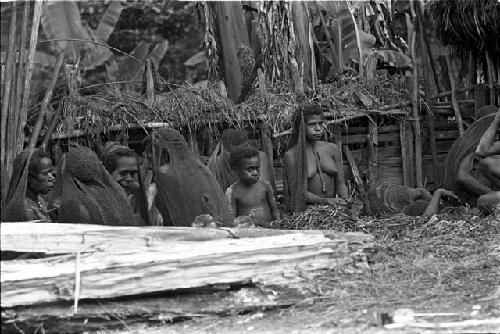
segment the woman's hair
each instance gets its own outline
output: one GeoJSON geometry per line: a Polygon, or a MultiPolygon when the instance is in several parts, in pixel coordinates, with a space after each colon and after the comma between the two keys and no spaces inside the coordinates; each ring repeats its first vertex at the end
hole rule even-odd
{"type": "Polygon", "coordinates": [[[221,139],[222,142],[226,151],[230,152],[234,151],[237,147],[249,141],[248,134],[246,131],[232,128],[228,128],[230,129],[225,129],[222,134],[221,139]]]}
{"type": "Polygon", "coordinates": [[[258,157],[260,152],[256,149],[252,147],[246,146],[242,146],[244,147],[238,147],[237,149],[230,153],[229,164],[232,170],[239,170],[243,165],[245,160],[250,159],[254,157],[258,157]]]}
{"type": "Polygon", "coordinates": [[[298,143],[298,138],[300,134],[300,127],[302,120],[306,121],[309,117],[314,116],[323,116],[323,111],[319,105],[315,103],[308,102],[302,104],[298,106],[294,114],[293,119],[293,127],[289,147],[290,148],[298,143]]]}

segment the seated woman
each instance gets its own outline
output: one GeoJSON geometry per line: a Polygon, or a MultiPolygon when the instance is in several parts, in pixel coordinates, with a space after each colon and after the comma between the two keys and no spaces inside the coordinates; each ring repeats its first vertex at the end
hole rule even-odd
{"type": "Polygon", "coordinates": [[[52,189],[54,182],[54,177],[52,174],[52,161],[47,153],[41,149],[23,150],[16,158],[13,165],[13,173],[10,182],[9,187],[2,210],[2,220],[11,222],[35,220],[49,220],[47,206],[42,196],[46,194],[52,189]]]}
{"type": "Polygon", "coordinates": [[[169,224],[175,226],[191,226],[197,216],[207,214],[217,221],[228,226],[231,222],[229,205],[216,179],[206,166],[193,156],[183,136],[175,130],[167,128],[154,130],[152,137],[152,162],[153,176],[157,191],[156,198],[156,204],[163,217],[165,225],[169,224]],[[167,160],[169,164],[164,164],[167,160]]]}
{"type": "Polygon", "coordinates": [[[480,196],[493,192],[495,186],[481,172],[479,165],[481,160],[476,153],[479,142],[483,134],[494,121],[495,116],[491,113],[498,109],[493,106],[484,106],[478,112],[478,119],[454,142],[447,156],[444,166],[444,175],[442,185],[443,188],[451,190],[465,203],[471,206],[477,206],[477,200],[480,196]]]}
{"type": "Polygon", "coordinates": [[[155,225],[163,225],[162,218],[158,211],[153,207],[148,207],[146,196],[146,191],[139,186],[139,178],[143,176],[138,174],[138,163],[136,153],[128,147],[119,144],[115,142],[108,142],[103,150],[102,159],[103,165],[117,183],[122,187],[126,194],[135,217],[140,222],[155,225]]]}
{"type": "Polygon", "coordinates": [[[294,127],[289,147],[284,156],[284,176],[285,186],[284,193],[287,210],[294,212],[305,210],[306,204],[336,205],[338,204],[345,205],[349,199],[347,188],[344,178],[343,169],[341,162],[341,151],[335,144],[323,141],[324,131],[324,122],[322,110],[318,105],[308,103],[300,106],[294,117],[294,127]]]}
{"type": "MultiPolygon", "coordinates": [[[[216,178],[222,189],[224,192],[231,185],[238,180],[237,174],[231,169],[229,162],[229,156],[239,145],[249,145],[249,141],[247,132],[243,130],[231,129],[225,129],[222,134],[221,139],[210,158],[207,166],[216,178]]],[[[272,178],[269,159],[266,153],[259,151],[260,167],[260,179],[272,183],[272,178]]]]}
{"type": "Polygon", "coordinates": [[[140,225],[135,220],[123,189],[104,168],[97,156],[90,148],[78,147],[69,151],[63,160],[49,204],[49,207],[55,210],[54,220],[60,223],[94,224],[116,226],[131,226],[140,225]]]}

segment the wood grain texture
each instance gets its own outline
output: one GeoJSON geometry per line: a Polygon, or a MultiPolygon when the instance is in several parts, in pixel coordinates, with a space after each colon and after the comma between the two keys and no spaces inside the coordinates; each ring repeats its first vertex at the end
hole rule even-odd
{"type": "Polygon", "coordinates": [[[239,230],[231,229],[171,228],[151,227],[145,228],[39,223],[2,223],[2,250],[33,251],[52,253],[71,253],[42,259],[2,261],[1,274],[2,291],[1,296],[1,307],[9,307],[72,300],[75,282],[75,252],[81,252],[79,267],[81,280],[80,299],[107,298],[202,287],[217,284],[233,284],[246,282],[290,286],[306,277],[313,277],[318,272],[336,267],[348,261],[350,252],[361,249],[374,238],[362,233],[343,233],[311,231],[291,233],[286,231],[258,229],[239,230]]]}

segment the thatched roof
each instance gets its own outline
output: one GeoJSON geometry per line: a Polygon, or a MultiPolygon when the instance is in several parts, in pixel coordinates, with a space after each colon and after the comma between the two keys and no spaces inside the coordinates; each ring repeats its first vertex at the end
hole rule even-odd
{"type": "MultiPolygon", "coordinates": [[[[221,123],[225,126],[240,128],[247,127],[253,123],[259,122],[275,134],[290,129],[292,115],[298,104],[296,97],[292,94],[267,93],[265,99],[256,94],[252,95],[244,102],[237,105],[224,95],[217,85],[202,89],[187,85],[166,93],[158,94],[154,97],[154,101],[148,102],[143,96],[126,94],[116,90],[110,90],[98,94],[68,98],[64,112],[60,115],[53,138],[87,135],[96,136],[113,130],[142,127],[153,127],[157,125],[168,125],[177,129],[188,128],[192,130],[208,127],[221,123]]],[[[375,92],[369,93],[359,78],[345,77],[335,83],[321,85],[308,99],[321,105],[332,119],[354,118],[383,110],[389,110],[388,106],[409,102],[408,95],[404,87],[404,76],[380,76],[375,92]]]]}
{"type": "Polygon", "coordinates": [[[444,44],[453,46],[458,50],[466,50],[474,52],[488,50],[494,54],[500,53],[500,40],[499,36],[500,28],[500,2],[497,0],[433,0],[428,3],[426,7],[432,18],[436,28],[436,34],[444,44]]]}

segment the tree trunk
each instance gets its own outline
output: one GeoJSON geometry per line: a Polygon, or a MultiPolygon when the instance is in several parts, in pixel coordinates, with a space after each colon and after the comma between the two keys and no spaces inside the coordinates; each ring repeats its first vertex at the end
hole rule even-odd
{"type": "Polygon", "coordinates": [[[216,19],[218,41],[220,45],[220,49],[222,57],[223,71],[224,79],[228,92],[229,97],[234,101],[238,101],[242,90],[243,78],[238,53],[242,44],[250,48],[250,43],[242,6],[239,1],[229,1],[227,2],[222,2],[206,3],[207,6],[213,6],[216,19]]]}
{"type": "Polygon", "coordinates": [[[9,135],[7,130],[9,127],[8,125],[9,107],[12,85],[14,81],[14,68],[15,44],[16,28],[17,6],[17,2],[12,2],[12,13],[9,30],[7,57],[5,68],[5,73],[3,86],[4,86],[3,96],[1,108],[1,160],[7,167],[8,173],[10,176],[10,164],[8,160],[10,150],[12,150],[8,142],[9,135]]]}
{"type": "Polygon", "coordinates": [[[312,44],[312,28],[310,22],[309,12],[305,1],[293,1],[289,3],[290,13],[292,19],[295,38],[295,53],[298,64],[299,72],[302,75],[304,87],[311,89],[316,88],[316,68],[314,54],[314,50],[312,44]]]}

